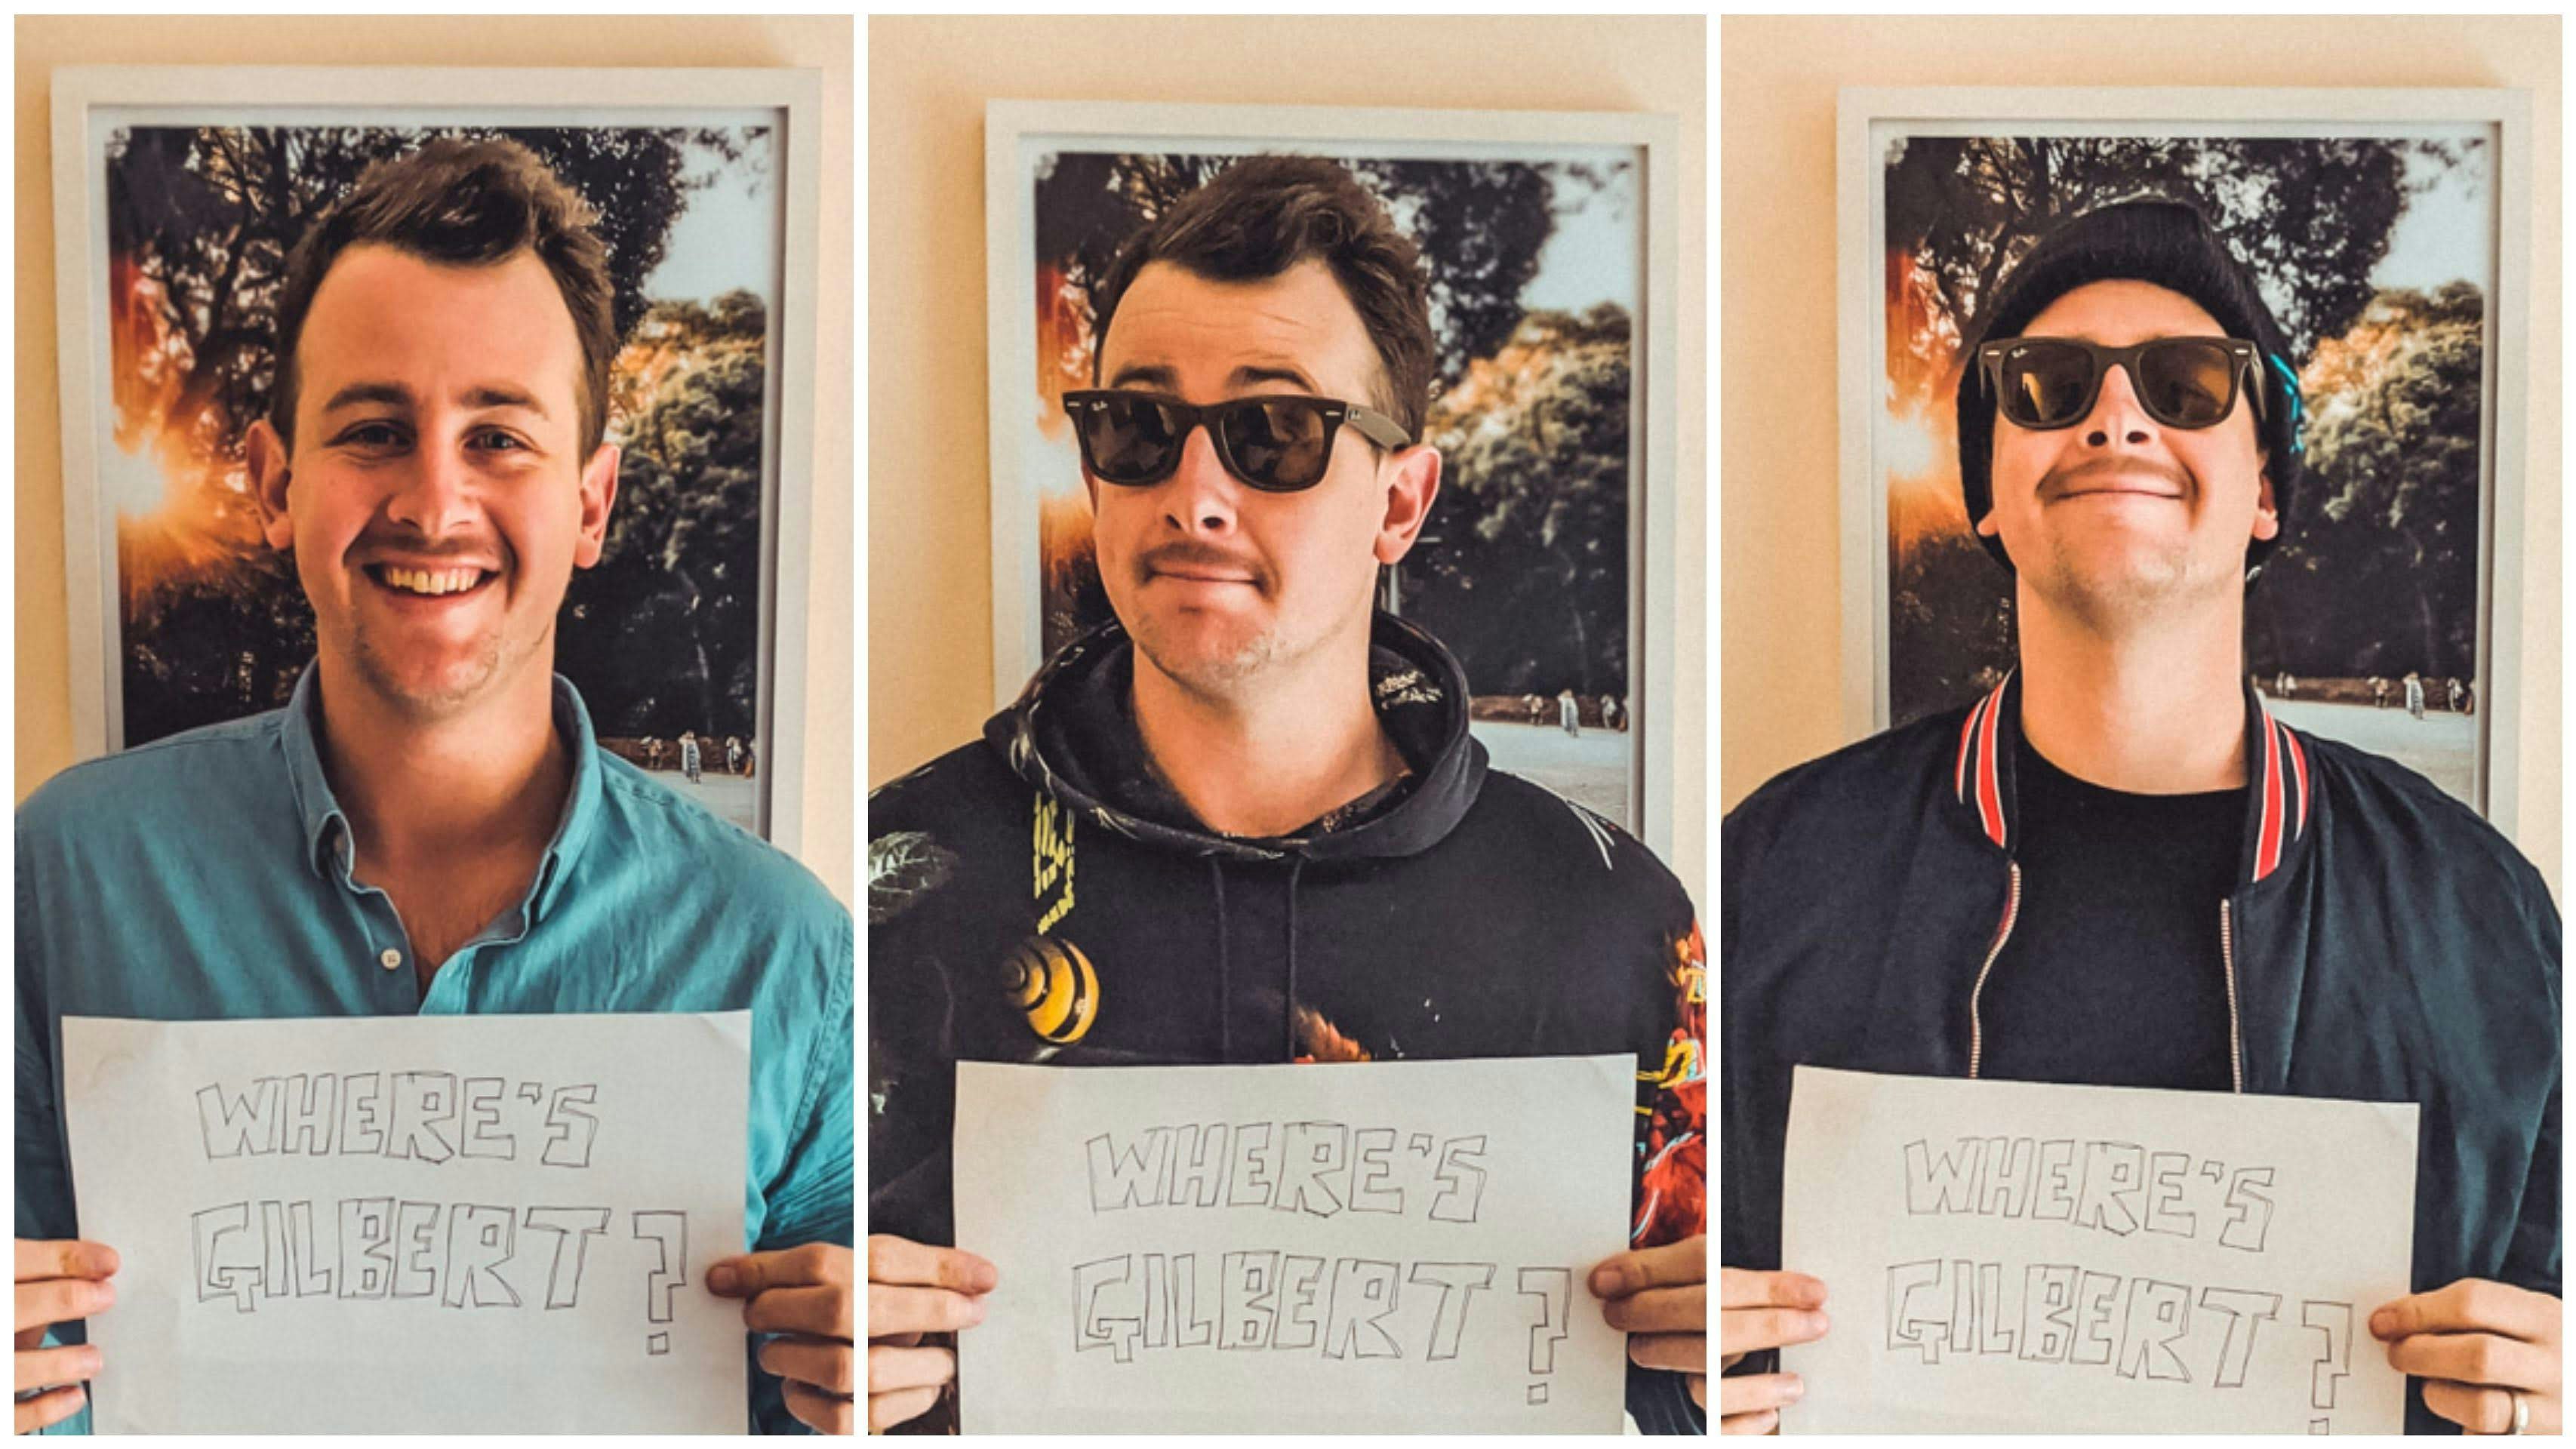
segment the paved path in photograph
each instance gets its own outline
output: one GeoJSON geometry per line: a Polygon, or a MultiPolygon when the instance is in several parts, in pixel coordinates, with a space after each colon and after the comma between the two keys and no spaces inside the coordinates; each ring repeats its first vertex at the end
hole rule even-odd
{"type": "Polygon", "coordinates": [[[757,817],[760,779],[729,776],[719,772],[702,772],[701,782],[693,787],[682,772],[674,769],[648,771],[652,779],[750,832],[758,834],[757,817]]]}
{"type": "Polygon", "coordinates": [[[2431,710],[2419,721],[2405,710],[2266,699],[2274,716],[2291,727],[2347,743],[2392,759],[2426,776],[2452,796],[2475,806],[2474,780],[2480,721],[2479,717],[2431,710]]]}
{"type": "Polygon", "coordinates": [[[1629,818],[1629,775],[1635,737],[1627,732],[1586,729],[1579,735],[1570,735],[1561,727],[1479,721],[1471,725],[1474,736],[1485,744],[1493,767],[1534,780],[1636,833],[1642,824],[1629,818]]]}

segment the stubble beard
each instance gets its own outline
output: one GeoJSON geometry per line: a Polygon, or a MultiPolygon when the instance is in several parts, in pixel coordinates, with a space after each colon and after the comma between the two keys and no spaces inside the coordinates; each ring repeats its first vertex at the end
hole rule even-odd
{"type": "Polygon", "coordinates": [[[507,627],[495,627],[473,645],[471,654],[460,673],[453,667],[441,670],[441,684],[425,691],[407,682],[393,660],[380,650],[365,624],[351,620],[351,656],[357,675],[379,697],[417,720],[434,720],[453,716],[487,694],[495,682],[521,664],[551,632],[516,652],[507,648],[507,627]]]}

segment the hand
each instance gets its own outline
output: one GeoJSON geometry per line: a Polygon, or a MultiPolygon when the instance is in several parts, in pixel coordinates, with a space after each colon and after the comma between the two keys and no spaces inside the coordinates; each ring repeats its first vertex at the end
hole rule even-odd
{"type": "Polygon", "coordinates": [[[725,1260],[708,1268],[708,1288],[720,1296],[746,1298],[743,1319],[749,1330],[789,1335],[762,1345],[758,1355],[759,1366],[785,1380],[785,1404],[796,1419],[824,1434],[853,1433],[853,1251],[847,1247],[817,1241],[786,1250],[750,1253],[725,1260]]]}
{"type": "Polygon", "coordinates": [[[868,1241],[868,1383],[870,1432],[879,1432],[920,1416],[936,1404],[944,1386],[955,1378],[956,1362],[953,1349],[920,1345],[924,1334],[962,1331],[984,1321],[985,1295],[998,1283],[998,1269],[987,1260],[961,1250],[929,1246],[891,1235],[871,1235],[868,1241]]]}
{"type": "Polygon", "coordinates": [[[1592,1293],[1604,1300],[1603,1315],[1609,1326],[1630,1334],[1628,1357],[1640,1366],[1683,1373],[1693,1401],[1706,1409],[1706,1238],[1702,1233],[1669,1245],[1620,1253],[1596,1266],[1588,1279],[1592,1293]]]}
{"type": "Polygon", "coordinates": [[[47,1328],[102,1312],[114,1302],[114,1289],[107,1280],[119,1268],[118,1255],[106,1245],[83,1241],[19,1239],[15,1241],[15,1394],[46,1390],[15,1402],[16,1434],[28,1434],[66,1420],[87,1404],[83,1383],[100,1371],[100,1351],[91,1345],[41,1347],[47,1328]]]}
{"type": "Polygon", "coordinates": [[[2519,1392],[2528,1407],[2528,1434],[2557,1434],[2562,1431],[2561,1302],[2555,1297],[2484,1279],[2460,1279],[2433,1291],[2401,1297],[2375,1310],[2368,1324],[2373,1335],[2387,1342],[2390,1365],[2424,1381],[2423,1397],[2430,1411],[2474,1434],[2510,1433],[2514,1414],[2513,1391],[2519,1392]]]}
{"type": "MultiPolygon", "coordinates": [[[[1830,1323],[1822,1308],[1827,1294],[1823,1282],[1796,1272],[1760,1272],[1722,1267],[1720,1332],[1724,1366],[1732,1367],[1748,1353],[1816,1340],[1826,1333],[1830,1323]]],[[[1721,1433],[1764,1434],[1776,1429],[1781,1407],[1803,1396],[1803,1382],[1796,1374],[1774,1373],[1721,1380],[1721,1433]]]]}

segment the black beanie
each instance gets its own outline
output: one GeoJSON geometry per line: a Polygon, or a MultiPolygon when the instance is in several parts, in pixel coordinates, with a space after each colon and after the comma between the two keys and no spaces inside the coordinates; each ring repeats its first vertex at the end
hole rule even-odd
{"type": "MultiPolygon", "coordinates": [[[[2253,280],[2198,210],[2184,202],[2139,199],[2094,209],[2064,223],[2043,237],[2005,276],[1983,330],[1961,353],[1967,363],[1957,392],[1957,429],[1961,482],[1971,528],[1991,510],[1991,460],[1996,404],[1974,359],[1983,341],[2012,337],[2055,300],[2082,286],[2104,280],[2137,280],[2168,289],[2195,301],[2219,323],[2225,335],[2255,342],[2262,352],[2263,410],[2256,429],[2279,518],[2285,531],[2301,469],[2299,431],[2301,405],[2281,333],[2253,280]]],[[[2247,568],[2249,579],[2280,538],[2249,541],[2247,568]]],[[[2009,572],[2014,568],[1998,537],[1974,536],[2009,572]]]]}

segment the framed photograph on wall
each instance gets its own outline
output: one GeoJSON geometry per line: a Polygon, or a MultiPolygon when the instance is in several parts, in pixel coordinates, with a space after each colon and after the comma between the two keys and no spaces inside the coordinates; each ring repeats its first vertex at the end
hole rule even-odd
{"type": "Polygon", "coordinates": [[[1678,123],[1671,116],[991,101],[986,134],[995,702],[1006,705],[1053,650],[1109,615],[1090,547],[1090,508],[1061,393],[1092,386],[1093,290],[1136,228],[1241,157],[1268,152],[1318,155],[1343,163],[1422,247],[1440,356],[1426,436],[1444,460],[1439,497],[1416,548],[1381,579],[1380,605],[1425,627],[1461,659],[1472,691],[1472,728],[1497,767],[1532,779],[1626,827],[1659,852],[1671,849],[1675,403],[1678,123]]]}
{"type": "Polygon", "coordinates": [[[811,485],[820,82],[804,71],[157,67],[61,69],[53,77],[56,223],[71,671],[76,752],[81,759],[284,705],[314,652],[312,617],[290,559],[263,542],[242,443],[277,383],[276,306],[288,254],[309,224],[367,169],[439,137],[509,137],[527,145],[591,205],[608,252],[621,349],[612,370],[608,440],[622,449],[617,493],[601,562],[574,575],[557,624],[555,668],[580,690],[601,744],[728,819],[794,852],[801,829],[805,550],[811,485]]]}
{"type": "Polygon", "coordinates": [[[1845,724],[1851,738],[1965,703],[1995,686],[2015,660],[2011,581],[1973,538],[1960,490],[1954,410],[1964,359],[2000,277],[2053,226],[2102,204],[2153,196],[2196,205],[2250,269],[2285,336],[2304,399],[2303,477],[2282,537],[2247,594],[2246,669],[2269,708],[2289,724],[2399,760],[2511,832],[2516,799],[2530,206],[2528,94],[2517,91],[1856,89],[1841,92],[1838,144],[1845,724]]]}

